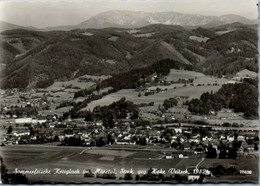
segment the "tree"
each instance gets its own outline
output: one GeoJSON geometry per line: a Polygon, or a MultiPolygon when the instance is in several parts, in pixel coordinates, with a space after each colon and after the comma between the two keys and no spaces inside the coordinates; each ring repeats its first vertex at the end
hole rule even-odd
{"type": "Polygon", "coordinates": [[[163,106],[167,111],[169,107],[170,108],[177,105],[178,103],[178,101],[174,98],[168,98],[170,99],[166,99],[163,104],[163,106]]]}
{"type": "Polygon", "coordinates": [[[209,171],[211,171],[213,175],[217,176],[224,175],[226,170],[222,165],[220,165],[214,168],[210,168],[212,169],[209,171]]]}
{"type": "Polygon", "coordinates": [[[35,134],[35,132],[33,128],[31,127],[29,128],[30,132],[30,136],[34,136],[35,134]]]}
{"type": "Polygon", "coordinates": [[[110,133],[109,133],[107,137],[107,144],[111,144],[109,143],[114,144],[115,141],[110,133]]]}
{"type": "Polygon", "coordinates": [[[237,149],[233,148],[230,148],[229,151],[228,155],[230,159],[236,159],[237,157],[237,149]]]}
{"type": "Polygon", "coordinates": [[[91,112],[86,112],[85,121],[93,121],[93,118],[91,112]]]}
{"type": "Polygon", "coordinates": [[[108,119],[104,119],[103,122],[103,126],[106,128],[114,128],[115,127],[115,123],[112,118],[108,119]]]}
{"type": "Polygon", "coordinates": [[[75,137],[71,137],[67,138],[67,136],[62,143],[62,145],[71,146],[83,146],[84,142],[84,141],[79,138],[75,137]]]}
{"type": "Polygon", "coordinates": [[[3,164],[3,159],[0,155],[1,165],[1,180],[3,184],[8,183],[7,173],[8,171],[4,163],[3,164]]]}
{"type": "Polygon", "coordinates": [[[254,150],[257,151],[259,150],[257,149],[259,149],[257,144],[255,142],[254,146],[254,150]]]}
{"type": "Polygon", "coordinates": [[[1,165],[1,180],[3,184],[27,184],[29,183],[28,179],[25,175],[19,174],[8,174],[8,170],[3,162],[3,159],[0,155],[1,165]]]}
{"type": "Polygon", "coordinates": [[[105,145],[105,142],[101,136],[96,142],[96,146],[99,147],[101,147],[105,145]]]}
{"type": "Polygon", "coordinates": [[[216,158],[217,157],[217,153],[216,149],[211,146],[211,147],[208,148],[208,151],[206,155],[206,158],[216,158]]]}
{"type": "Polygon", "coordinates": [[[232,146],[234,149],[237,149],[241,147],[241,142],[240,142],[236,140],[234,140],[232,146]]]}
{"type": "Polygon", "coordinates": [[[7,134],[11,134],[13,130],[12,126],[9,126],[7,132],[7,134]]]}
{"type": "Polygon", "coordinates": [[[53,140],[55,142],[56,142],[60,141],[59,137],[56,135],[55,136],[53,140]]]}
{"type": "Polygon", "coordinates": [[[225,145],[221,144],[218,148],[220,150],[219,157],[221,159],[223,159],[228,158],[227,147],[225,145]]]}
{"type": "Polygon", "coordinates": [[[27,184],[29,183],[28,179],[25,175],[19,174],[8,174],[8,184],[27,184]]]}
{"type": "Polygon", "coordinates": [[[140,138],[139,138],[136,143],[142,145],[147,145],[146,138],[144,137],[140,138]]]}
{"type": "Polygon", "coordinates": [[[133,178],[131,173],[126,173],[124,176],[124,180],[132,180],[133,178]]]}

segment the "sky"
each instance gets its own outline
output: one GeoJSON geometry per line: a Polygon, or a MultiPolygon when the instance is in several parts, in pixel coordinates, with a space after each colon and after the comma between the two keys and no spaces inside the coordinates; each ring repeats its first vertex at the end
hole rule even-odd
{"type": "Polygon", "coordinates": [[[48,2],[44,1],[37,1],[33,0],[25,2],[13,2],[4,0],[0,0],[0,20],[23,26],[32,26],[42,28],[50,26],[71,25],[75,25],[87,20],[91,17],[103,12],[111,10],[127,10],[134,11],[157,12],[173,11],[183,13],[206,15],[218,16],[226,14],[235,14],[243,16],[250,19],[257,19],[258,13],[256,3],[257,5],[258,0],[89,0],[51,1],[48,2]]]}

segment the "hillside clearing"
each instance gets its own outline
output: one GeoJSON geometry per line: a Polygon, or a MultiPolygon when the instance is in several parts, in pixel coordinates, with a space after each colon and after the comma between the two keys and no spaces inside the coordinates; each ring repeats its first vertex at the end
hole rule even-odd
{"type": "Polygon", "coordinates": [[[192,40],[200,42],[205,42],[210,38],[206,37],[202,37],[194,36],[190,36],[189,39],[192,40]]]}
{"type": "Polygon", "coordinates": [[[187,64],[191,64],[187,59],[182,56],[183,55],[179,53],[175,48],[175,47],[169,44],[164,41],[162,41],[161,44],[164,48],[168,50],[178,57],[181,61],[182,63],[187,64]]]}
{"type": "Polygon", "coordinates": [[[192,71],[179,70],[171,69],[171,70],[166,80],[169,81],[178,81],[180,79],[193,79],[202,77],[206,77],[205,76],[203,73],[192,71]]]}

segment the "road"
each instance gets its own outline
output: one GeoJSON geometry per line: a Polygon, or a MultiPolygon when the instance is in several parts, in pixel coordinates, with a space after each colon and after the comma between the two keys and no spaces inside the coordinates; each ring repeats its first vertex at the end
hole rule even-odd
{"type": "Polygon", "coordinates": [[[198,163],[196,166],[196,170],[197,169],[199,165],[203,162],[205,158],[201,158],[203,159],[199,162],[198,163]]]}

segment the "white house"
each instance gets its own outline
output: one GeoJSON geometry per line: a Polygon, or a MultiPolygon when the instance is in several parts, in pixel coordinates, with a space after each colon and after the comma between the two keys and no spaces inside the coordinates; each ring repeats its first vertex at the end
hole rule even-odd
{"type": "Polygon", "coordinates": [[[234,136],[227,136],[227,140],[230,142],[233,142],[234,140],[234,136]]]}
{"type": "Polygon", "coordinates": [[[26,135],[30,135],[30,132],[26,131],[22,132],[15,131],[14,133],[13,131],[13,135],[17,137],[26,135]]]}
{"type": "Polygon", "coordinates": [[[184,154],[179,154],[179,158],[189,158],[189,156],[184,154]]]}
{"type": "Polygon", "coordinates": [[[168,159],[173,159],[173,157],[171,153],[166,153],[165,158],[168,159]]]}
{"type": "Polygon", "coordinates": [[[180,128],[174,128],[174,131],[177,133],[182,133],[182,129],[180,128]]]}
{"type": "Polygon", "coordinates": [[[240,141],[244,141],[245,140],[244,136],[241,136],[241,135],[237,137],[237,140],[240,141]]]}
{"type": "Polygon", "coordinates": [[[40,120],[36,119],[32,119],[32,124],[39,124],[37,123],[42,124],[47,122],[47,120],[43,119],[40,120]]]}

